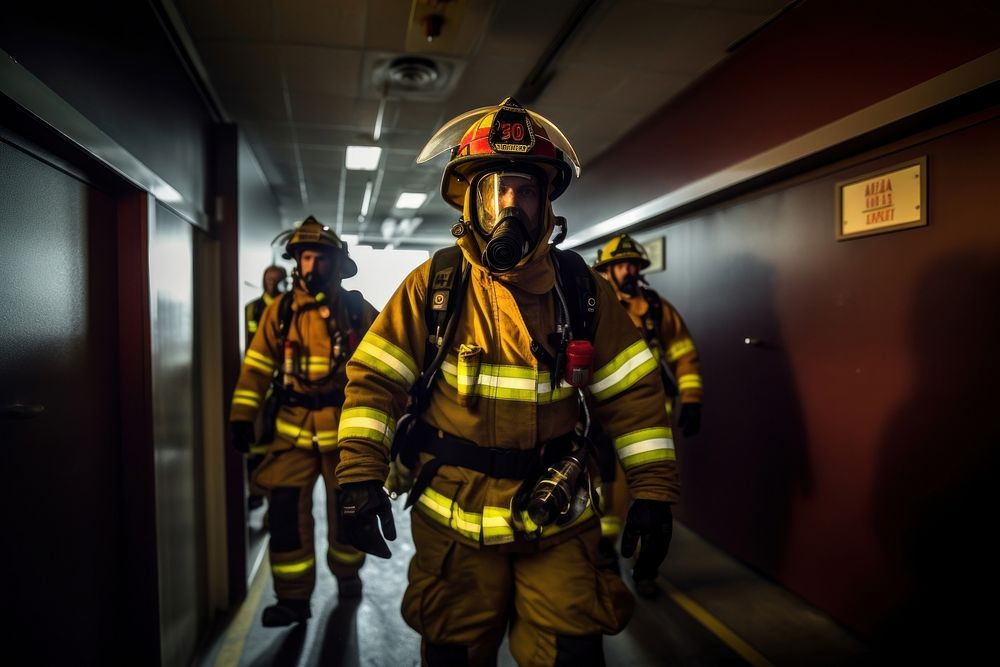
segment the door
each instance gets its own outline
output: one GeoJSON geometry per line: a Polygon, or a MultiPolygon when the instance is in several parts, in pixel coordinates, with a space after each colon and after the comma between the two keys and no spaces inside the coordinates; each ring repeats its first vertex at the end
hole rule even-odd
{"type": "Polygon", "coordinates": [[[32,662],[40,664],[107,664],[121,656],[124,598],[125,546],[119,420],[115,227],[115,200],[67,169],[55,167],[4,133],[0,138],[0,343],[0,443],[3,455],[0,519],[3,532],[4,634],[32,652],[32,662]]]}

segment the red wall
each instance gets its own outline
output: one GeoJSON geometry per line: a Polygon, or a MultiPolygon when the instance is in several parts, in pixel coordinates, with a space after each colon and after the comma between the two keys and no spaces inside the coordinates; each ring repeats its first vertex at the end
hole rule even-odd
{"type": "Polygon", "coordinates": [[[970,595],[990,582],[999,552],[983,537],[997,524],[990,490],[998,471],[1000,383],[1000,314],[996,293],[1000,285],[1000,214],[995,203],[1000,174],[1000,108],[995,107],[757,192],[639,235],[640,240],[666,235],[668,271],[649,275],[650,283],[678,307],[691,328],[701,354],[706,390],[703,433],[677,446],[685,488],[678,516],[693,529],[889,651],[928,651],[952,641],[960,652],[986,621],[970,612],[970,595]],[[925,155],[929,226],[837,242],[834,231],[836,182],[925,155]],[[747,336],[760,339],[761,346],[744,345],[747,336]]]}

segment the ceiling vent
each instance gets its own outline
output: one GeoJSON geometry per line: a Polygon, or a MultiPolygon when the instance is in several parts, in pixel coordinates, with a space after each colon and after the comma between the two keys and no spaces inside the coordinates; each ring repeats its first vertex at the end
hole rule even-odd
{"type": "Polygon", "coordinates": [[[365,71],[363,80],[367,82],[367,93],[376,98],[388,95],[395,98],[419,101],[440,101],[446,99],[454,89],[465,66],[464,61],[437,56],[432,57],[394,54],[383,52],[367,52],[365,56],[364,65],[365,71]]]}
{"type": "Polygon", "coordinates": [[[385,78],[392,87],[398,87],[413,91],[431,88],[439,77],[438,67],[434,61],[421,57],[404,56],[393,60],[386,68],[385,78]]]}

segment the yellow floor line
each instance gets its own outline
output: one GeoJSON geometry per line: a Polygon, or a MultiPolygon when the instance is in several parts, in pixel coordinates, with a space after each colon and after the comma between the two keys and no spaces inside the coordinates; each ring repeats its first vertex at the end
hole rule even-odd
{"type": "Polygon", "coordinates": [[[755,667],[775,667],[767,659],[692,599],[661,577],[657,579],[674,601],[736,653],[749,663],[755,667]]]}
{"type": "Polygon", "coordinates": [[[239,665],[246,640],[253,622],[269,577],[267,563],[263,562],[258,566],[256,575],[247,596],[242,603],[236,616],[228,628],[218,655],[214,663],[215,667],[235,667],[239,665]]]}

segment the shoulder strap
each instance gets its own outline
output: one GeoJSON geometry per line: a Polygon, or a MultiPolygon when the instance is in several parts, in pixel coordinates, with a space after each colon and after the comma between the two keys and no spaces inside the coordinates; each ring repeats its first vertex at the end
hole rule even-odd
{"type": "Polygon", "coordinates": [[[648,343],[654,339],[659,339],[660,333],[659,329],[662,319],[662,302],[657,292],[650,289],[641,289],[642,293],[647,302],[649,307],[643,317],[643,334],[648,343]]]}
{"type": "Polygon", "coordinates": [[[429,333],[428,346],[424,364],[425,370],[437,351],[444,342],[443,337],[450,319],[455,313],[456,305],[460,299],[460,294],[452,298],[462,272],[463,257],[461,247],[454,245],[437,251],[433,256],[428,275],[428,286],[424,304],[424,318],[429,333]]]}
{"type": "Polygon", "coordinates": [[[597,317],[597,293],[593,275],[583,257],[572,251],[552,247],[551,252],[555,255],[557,271],[556,276],[567,298],[567,307],[571,326],[575,336],[593,342],[595,334],[597,317]]]}
{"type": "Polygon", "coordinates": [[[278,307],[279,340],[283,343],[287,337],[292,318],[293,293],[290,291],[282,294],[280,298],[281,300],[278,307]]]}

